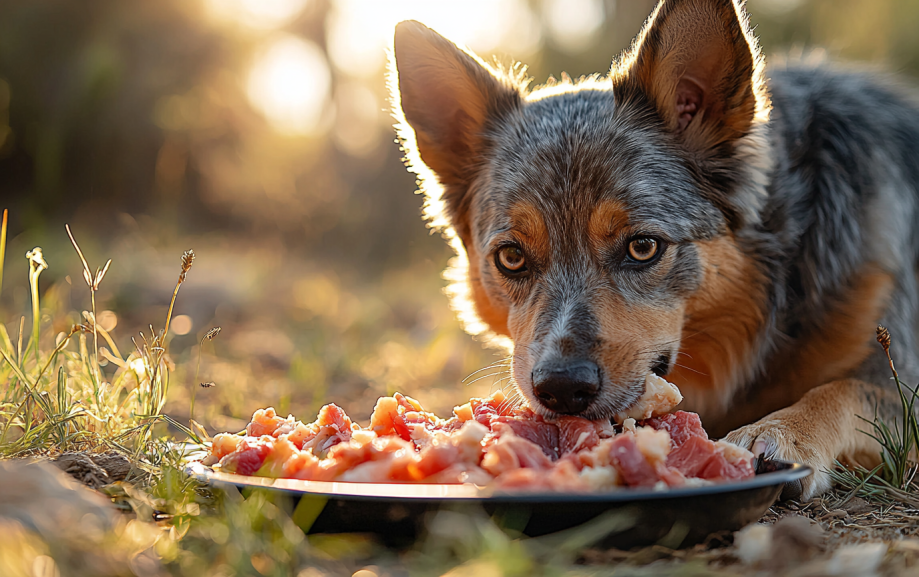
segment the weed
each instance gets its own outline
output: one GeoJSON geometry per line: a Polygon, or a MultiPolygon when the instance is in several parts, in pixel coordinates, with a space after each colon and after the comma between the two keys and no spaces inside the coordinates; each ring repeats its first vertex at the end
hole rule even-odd
{"type": "Polygon", "coordinates": [[[834,482],[844,493],[840,505],[855,496],[886,503],[898,501],[914,506],[919,506],[919,486],[914,483],[919,466],[912,459],[919,449],[919,421],[915,405],[919,391],[906,386],[901,382],[890,353],[891,338],[888,329],[878,325],[876,338],[886,354],[892,375],[898,390],[902,411],[901,417],[891,424],[882,419],[876,412],[873,421],[860,417],[872,430],[862,432],[874,438],[881,446],[881,463],[870,470],[860,466],[848,468],[838,463],[836,468],[829,473],[834,482]]]}

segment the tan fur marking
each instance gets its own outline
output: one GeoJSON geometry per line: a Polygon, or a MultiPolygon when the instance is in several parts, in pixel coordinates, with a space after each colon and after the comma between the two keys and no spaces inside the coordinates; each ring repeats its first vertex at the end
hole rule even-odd
{"type": "Polygon", "coordinates": [[[792,362],[787,365],[789,378],[814,385],[838,379],[862,363],[876,345],[872,337],[877,323],[887,306],[894,284],[891,274],[870,268],[858,275],[856,282],[846,293],[840,303],[830,311],[818,331],[803,340],[803,345],[792,362]]]}
{"type": "Polygon", "coordinates": [[[474,247],[468,247],[468,277],[467,281],[476,312],[480,320],[487,324],[490,330],[499,335],[511,336],[507,325],[508,311],[504,303],[496,302],[489,298],[488,292],[482,281],[480,266],[481,260],[474,247]]]}
{"type": "Polygon", "coordinates": [[[615,200],[602,200],[591,214],[588,226],[588,233],[595,251],[597,251],[608,243],[611,236],[628,225],[629,221],[629,214],[623,203],[615,200]]]}
{"type": "Polygon", "coordinates": [[[683,391],[686,398],[686,409],[715,414],[724,410],[736,386],[746,379],[752,370],[757,335],[764,321],[765,297],[765,281],[752,263],[741,251],[732,237],[726,236],[709,241],[695,242],[704,271],[702,284],[687,302],[681,347],[675,366],[667,377],[683,391]]]}
{"type": "Polygon", "coordinates": [[[650,366],[660,353],[679,333],[683,315],[682,307],[667,308],[658,306],[628,306],[620,296],[611,292],[607,292],[593,302],[595,315],[600,325],[598,337],[605,345],[597,354],[597,361],[612,382],[621,386],[627,386],[635,382],[643,382],[650,366]]]}
{"type": "Polygon", "coordinates": [[[857,280],[828,313],[821,324],[797,341],[793,349],[779,352],[784,362],[771,364],[772,371],[743,403],[737,403],[721,423],[713,423],[718,431],[731,429],[753,421],[765,414],[797,402],[808,391],[819,385],[839,379],[862,363],[875,345],[872,337],[878,319],[882,316],[893,288],[891,276],[872,265],[856,276],[857,280]]]}
{"type": "Polygon", "coordinates": [[[522,236],[525,244],[525,251],[536,257],[546,261],[551,253],[548,230],[541,211],[532,204],[525,202],[518,202],[510,208],[509,215],[513,231],[517,235],[522,236]]]}

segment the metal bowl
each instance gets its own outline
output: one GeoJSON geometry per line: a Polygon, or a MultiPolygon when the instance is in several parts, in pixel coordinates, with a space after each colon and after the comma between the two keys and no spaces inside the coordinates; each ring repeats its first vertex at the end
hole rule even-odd
{"type": "Polygon", "coordinates": [[[307,481],[244,476],[216,471],[199,463],[191,463],[186,471],[202,481],[217,486],[234,486],[244,490],[265,489],[290,495],[294,521],[309,534],[353,532],[377,534],[389,544],[408,544],[423,533],[426,515],[443,508],[454,510],[483,510],[494,518],[507,520],[525,535],[534,537],[572,528],[605,515],[620,513],[632,520],[628,529],[610,533],[602,542],[606,546],[625,548],[654,544],[666,537],[668,545],[685,547],[701,542],[712,533],[737,530],[759,519],[780,495],[786,483],[794,483],[811,474],[811,468],[801,464],[771,462],[758,466],[759,474],[747,480],[665,490],[625,489],[601,493],[489,493],[474,485],[388,484],[307,481]]]}

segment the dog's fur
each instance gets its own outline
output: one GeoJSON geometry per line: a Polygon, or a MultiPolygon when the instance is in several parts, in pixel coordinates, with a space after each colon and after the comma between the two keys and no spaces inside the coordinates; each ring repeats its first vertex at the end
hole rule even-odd
{"type": "Polygon", "coordinates": [[[665,375],[685,393],[684,409],[700,412],[709,429],[757,452],[813,465],[817,472],[797,488],[804,498],[826,491],[834,458],[869,464],[878,460],[878,445],[861,431],[858,416],[895,418],[900,404],[882,351],[873,341],[876,324],[889,326],[901,375],[915,384],[919,371],[916,331],[919,324],[919,110],[903,89],[879,76],[802,63],[766,68],[742,6],[728,0],[662,0],[629,50],[615,62],[609,75],[553,83],[530,91],[520,69],[498,70],[416,22],[403,22],[396,28],[391,79],[395,113],[408,161],[427,197],[426,215],[455,247],[453,300],[475,304],[466,328],[513,345],[512,372],[517,388],[533,407],[551,418],[555,412],[534,394],[534,381],[544,371],[583,371],[568,380],[600,379],[580,415],[605,419],[637,400],[649,370],[665,375]],[[635,237],[655,238],[661,255],[647,265],[628,257],[627,246],[635,237]],[[512,276],[500,271],[495,256],[504,246],[523,255],[527,272],[512,276]]]}

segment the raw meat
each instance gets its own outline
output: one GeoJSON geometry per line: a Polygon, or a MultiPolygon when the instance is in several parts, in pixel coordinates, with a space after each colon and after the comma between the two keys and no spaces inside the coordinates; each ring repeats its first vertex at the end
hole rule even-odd
{"type": "MultiPolygon", "coordinates": [[[[445,420],[423,409],[418,401],[398,393],[378,399],[367,429],[355,424],[337,405],[325,405],[313,423],[304,424],[290,416],[282,418],[271,408],[257,410],[243,435],[220,434],[214,437],[206,463],[236,474],[326,481],[412,483],[473,483],[504,491],[607,491],[622,487],[664,488],[681,486],[692,478],[694,483],[743,479],[753,476],[752,456],[748,451],[722,441],[710,441],[697,414],[679,411],[637,421],[628,417],[618,435],[609,422],[594,422],[570,415],[549,421],[528,408],[509,403],[500,392],[487,399],[475,399],[455,408],[452,418],[445,420]]],[[[654,388],[639,413],[652,415],[675,397],[654,388]]]]}

